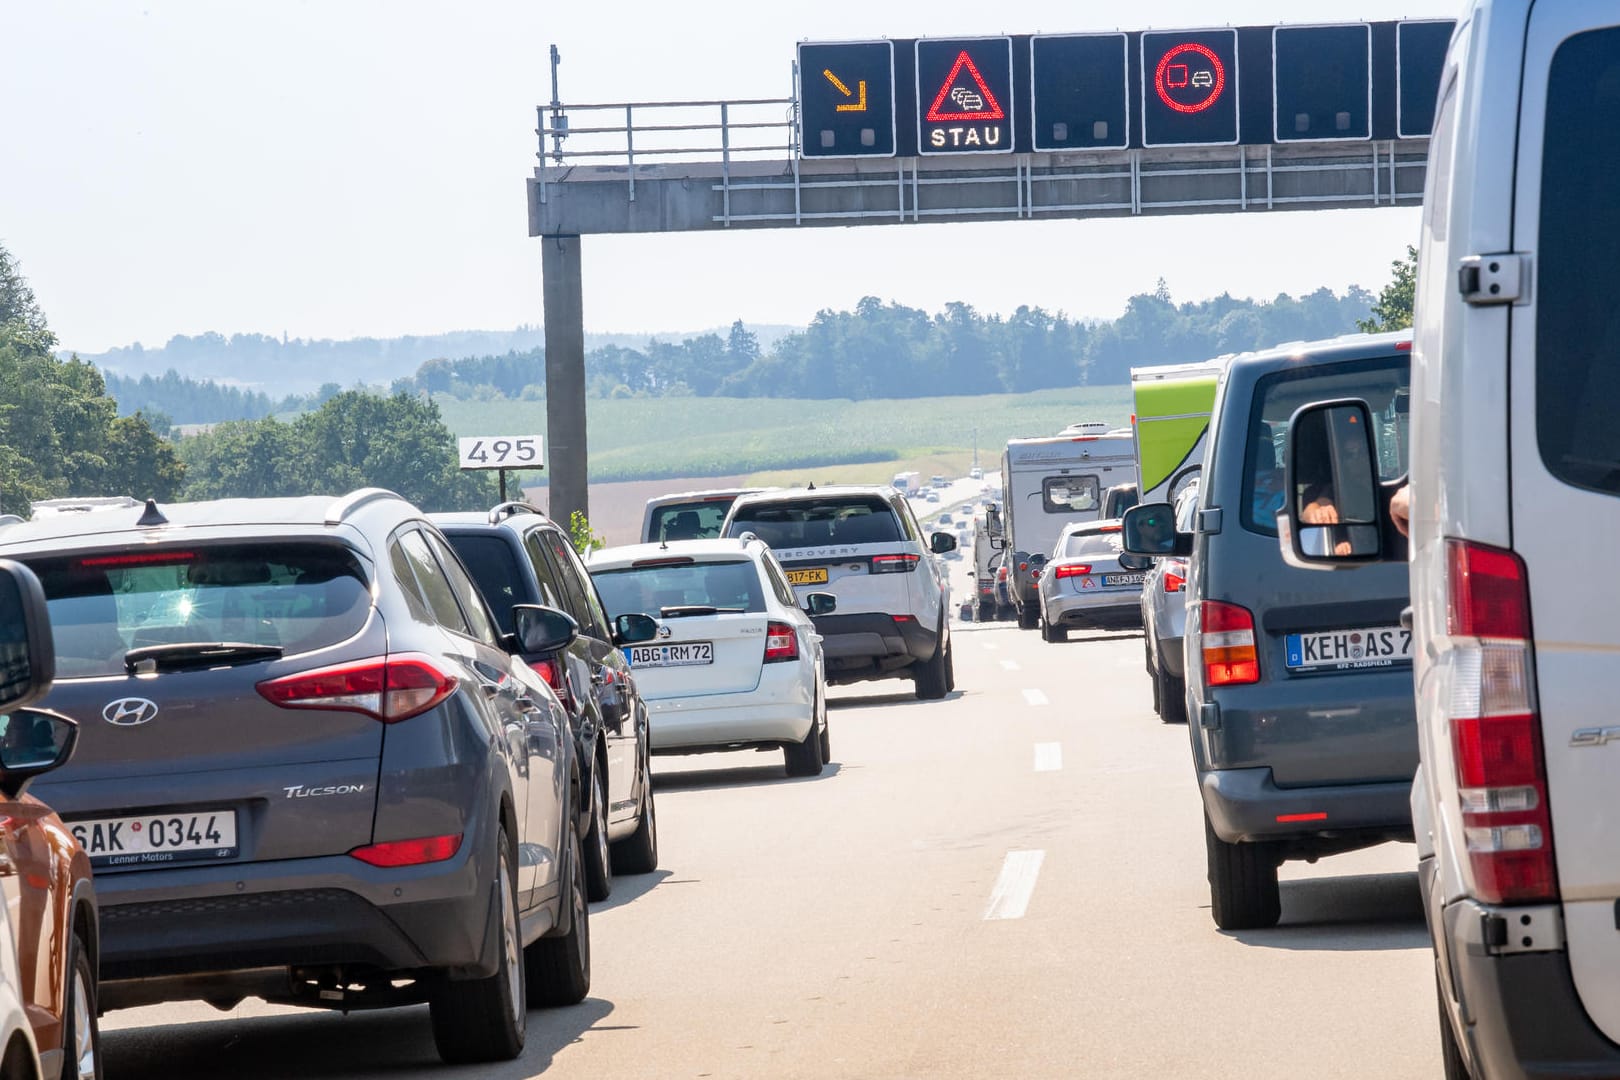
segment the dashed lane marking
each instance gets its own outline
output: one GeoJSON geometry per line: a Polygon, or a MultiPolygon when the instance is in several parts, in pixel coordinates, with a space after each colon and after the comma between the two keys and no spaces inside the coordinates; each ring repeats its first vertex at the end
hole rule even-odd
{"type": "Polygon", "coordinates": [[[1034,749],[1034,769],[1038,772],[1059,771],[1062,767],[1062,751],[1061,744],[1056,742],[1036,743],[1034,749]]]}
{"type": "Polygon", "coordinates": [[[1044,692],[1038,689],[1024,689],[1022,693],[1026,703],[1031,706],[1045,706],[1050,703],[1044,692]]]}
{"type": "Polygon", "coordinates": [[[984,915],[984,920],[1005,920],[1022,918],[1026,912],[1034,890],[1044,858],[1044,850],[1015,850],[1007,852],[984,915]]]}
{"type": "Polygon", "coordinates": [[[1015,671],[1020,670],[1020,666],[1017,661],[1011,660],[1002,660],[998,662],[1004,670],[1011,671],[1015,671]]]}

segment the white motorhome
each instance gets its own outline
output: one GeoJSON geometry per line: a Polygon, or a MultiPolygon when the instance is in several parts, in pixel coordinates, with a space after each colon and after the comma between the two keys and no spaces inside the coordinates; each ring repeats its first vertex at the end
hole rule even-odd
{"type": "Polygon", "coordinates": [[[1032,629],[1036,624],[1039,604],[1037,586],[1040,566],[1050,557],[1064,526],[1073,522],[1095,520],[1100,516],[1104,493],[1110,486],[1136,480],[1136,451],[1131,428],[1112,429],[1105,423],[1092,422],[1071,425],[1058,436],[1009,440],[1002,457],[1003,505],[1002,511],[1009,584],[1021,628],[1032,629]]]}
{"type": "Polygon", "coordinates": [[[916,495],[920,489],[920,473],[916,471],[903,471],[895,474],[891,483],[894,488],[908,495],[916,495]]]}

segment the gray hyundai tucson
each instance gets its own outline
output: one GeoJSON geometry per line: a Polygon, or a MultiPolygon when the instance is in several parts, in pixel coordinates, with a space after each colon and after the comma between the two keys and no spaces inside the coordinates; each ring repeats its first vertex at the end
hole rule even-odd
{"type": "Polygon", "coordinates": [[[238,500],[98,510],[0,527],[0,554],[26,562],[42,579],[53,623],[59,676],[44,704],[80,721],[82,734],[74,761],[33,788],[66,819],[92,859],[101,903],[103,1008],[199,998],[226,1010],[250,994],[275,1003],[351,1010],[429,1001],[436,1044],[445,1061],[508,1060],[523,1049],[526,1006],[576,1003],[589,991],[589,932],[575,803],[579,773],[567,714],[544,682],[515,653],[566,647],[572,624],[557,612],[526,604],[505,636],[444,537],[405,499],[369,488],[340,498],[238,500]]]}

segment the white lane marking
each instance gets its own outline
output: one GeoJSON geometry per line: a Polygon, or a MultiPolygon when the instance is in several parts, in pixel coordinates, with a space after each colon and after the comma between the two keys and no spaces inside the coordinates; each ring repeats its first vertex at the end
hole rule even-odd
{"type": "Polygon", "coordinates": [[[1020,670],[1020,665],[1015,660],[1002,660],[998,662],[1004,670],[1011,671],[1015,671],[1020,670]]]}
{"type": "Polygon", "coordinates": [[[991,894],[984,916],[985,920],[1017,919],[1024,916],[1033,893],[1044,858],[1044,850],[1016,850],[1008,852],[991,894]]]}
{"type": "Polygon", "coordinates": [[[990,650],[994,650],[999,648],[999,643],[986,640],[981,642],[983,647],[990,650]]]}
{"type": "Polygon", "coordinates": [[[1058,771],[1062,769],[1062,752],[1061,743],[1052,742],[1034,744],[1034,769],[1039,772],[1058,771]]]}
{"type": "Polygon", "coordinates": [[[1040,689],[1025,689],[1021,692],[1027,704],[1031,706],[1045,706],[1050,703],[1047,697],[1040,689]]]}

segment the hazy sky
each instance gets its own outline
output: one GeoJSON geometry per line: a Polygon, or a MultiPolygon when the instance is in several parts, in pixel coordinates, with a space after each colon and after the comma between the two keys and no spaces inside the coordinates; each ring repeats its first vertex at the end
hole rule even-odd
{"type": "MultiPolygon", "coordinates": [[[[63,345],[89,351],[139,340],[152,346],[177,333],[253,331],[302,337],[388,336],[541,323],[539,247],[526,236],[524,181],[534,168],[536,104],[550,99],[547,43],[558,43],[565,102],[786,96],[796,41],[1455,16],[1457,0],[1366,0],[1342,9],[1310,0],[1145,0],[1129,5],[1032,0],[994,5],[964,0],[646,2],[634,0],[426,3],[409,0],[163,0],[66,3],[0,0],[0,239],[19,260],[63,345]]],[[[1024,303],[1109,318],[1162,275],[1177,300],[1385,284],[1389,265],[1417,235],[1415,209],[1311,213],[584,238],[587,329],[591,331],[682,330],[746,321],[804,324],[822,307],[847,307],[867,293],[932,309],[954,299],[1002,313],[1024,303]]]]}

